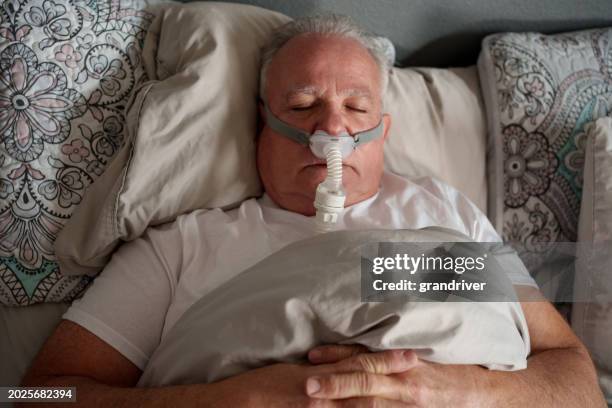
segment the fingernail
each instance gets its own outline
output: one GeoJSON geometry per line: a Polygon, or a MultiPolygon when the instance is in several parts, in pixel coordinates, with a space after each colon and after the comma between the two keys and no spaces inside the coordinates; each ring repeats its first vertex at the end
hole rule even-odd
{"type": "Polygon", "coordinates": [[[321,386],[319,380],[315,378],[309,378],[307,381],[306,386],[306,390],[308,395],[312,395],[317,393],[320,390],[321,386]]]}

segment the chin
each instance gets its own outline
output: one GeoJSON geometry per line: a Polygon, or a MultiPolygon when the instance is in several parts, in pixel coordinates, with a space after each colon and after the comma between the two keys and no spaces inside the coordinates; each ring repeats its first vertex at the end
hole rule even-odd
{"type": "Polygon", "coordinates": [[[314,191],[312,197],[306,196],[301,196],[299,199],[287,201],[281,204],[277,203],[282,207],[287,210],[307,216],[313,216],[316,214],[316,210],[314,206],[314,191]]]}
{"type": "Polygon", "coordinates": [[[325,166],[308,166],[301,170],[296,185],[302,186],[303,192],[311,191],[314,198],[314,196],[317,186],[325,180],[327,176],[327,170],[325,166]]]}
{"type": "MultiPolygon", "coordinates": [[[[327,176],[327,165],[317,165],[315,166],[308,166],[302,169],[300,173],[300,177],[308,178],[310,182],[316,186],[325,180],[327,176]]],[[[343,165],[343,174],[342,172],[343,183],[345,186],[349,183],[352,184],[357,181],[358,177],[353,168],[347,165],[343,165]]]]}
{"type": "MultiPolygon", "coordinates": [[[[309,166],[304,168],[299,172],[292,189],[295,195],[293,195],[301,197],[292,203],[291,208],[287,208],[305,215],[314,215],[316,210],[313,205],[318,185],[326,179],[327,175],[327,169],[324,164],[319,166],[309,166]]],[[[347,197],[346,206],[351,205],[370,197],[374,193],[369,193],[363,191],[363,182],[352,167],[343,165],[343,185],[347,197]]]]}

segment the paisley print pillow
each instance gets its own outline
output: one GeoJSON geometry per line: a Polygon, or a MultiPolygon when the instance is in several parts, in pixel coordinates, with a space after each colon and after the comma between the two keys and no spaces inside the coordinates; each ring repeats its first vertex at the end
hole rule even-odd
{"type": "Polygon", "coordinates": [[[145,1],[87,0],[7,0],[0,7],[0,302],[7,305],[24,305],[49,301],[68,301],[79,295],[90,281],[87,277],[63,276],[58,270],[53,248],[55,238],[82,199],[87,189],[102,173],[124,141],[125,106],[131,94],[146,78],[139,59],[146,30],[154,15],[154,4],[145,1]]]}
{"type": "Polygon", "coordinates": [[[612,29],[598,29],[555,35],[544,35],[536,33],[514,33],[493,35],[485,38],[478,66],[488,118],[491,153],[489,160],[489,216],[506,241],[520,243],[530,250],[537,250],[538,245],[555,242],[576,240],[582,188],[582,177],[586,140],[585,125],[599,117],[608,115],[612,110],[612,29]]]}

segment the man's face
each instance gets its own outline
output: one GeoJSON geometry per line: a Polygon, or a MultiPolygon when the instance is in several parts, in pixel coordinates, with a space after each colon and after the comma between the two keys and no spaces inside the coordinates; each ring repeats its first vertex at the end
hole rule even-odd
{"type": "MultiPolygon", "coordinates": [[[[275,116],[287,123],[310,133],[321,129],[331,135],[347,132],[351,135],[375,127],[381,119],[381,80],[378,66],[370,53],[355,40],[333,36],[308,34],[293,38],[278,51],[269,66],[265,91],[269,108],[275,116]]],[[[264,126],[258,141],[257,166],[266,191],[277,204],[286,209],[306,215],[312,215],[316,212],[313,206],[316,188],[325,178],[327,173],[325,161],[314,156],[308,146],[302,145],[264,126]]],[[[383,115],[385,136],[361,145],[343,162],[343,182],[347,196],[346,206],[357,203],[375,194],[378,190],[383,168],[383,144],[391,121],[388,115],[383,115]]]]}

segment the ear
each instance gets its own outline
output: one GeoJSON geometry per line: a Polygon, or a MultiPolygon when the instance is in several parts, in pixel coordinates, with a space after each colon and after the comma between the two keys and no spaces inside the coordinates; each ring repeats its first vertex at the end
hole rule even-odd
{"type": "Polygon", "coordinates": [[[382,119],[384,126],[383,136],[383,140],[386,140],[391,126],[392,121],[391,118],[390,114],[386,113],[384,115],[383,113],[382,119]]]}

